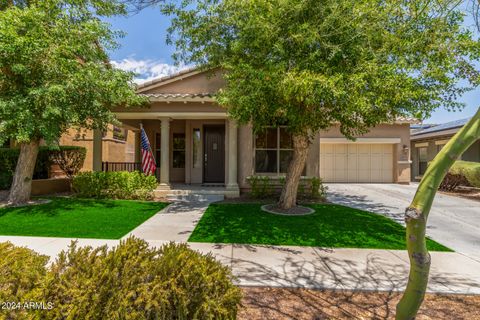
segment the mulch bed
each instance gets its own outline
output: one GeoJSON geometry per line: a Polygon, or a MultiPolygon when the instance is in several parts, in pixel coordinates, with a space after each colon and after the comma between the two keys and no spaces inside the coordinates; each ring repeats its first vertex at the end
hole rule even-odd
{"type": "MultiPolygon", "coordinates": [[[[277,320],[288,319],[310,320],[331,319],[395,319],[395,307],[401,296],[401,293],[385,292],[363,292],[297,289],[244,287],[242,305],[237,318],[242,320],[273,319],[277,320]]],[[[480,296],[427,294],[424,302],[419,312],[417,319],[480,319],[480,296]]]]}
{"type": "Polygon", "coordinates": [[[277,206],[277,204],[269,204],[262,206],[262,210],[270,213],[284,215],[293,215],[291,216],[300,215],[306,215],[314,213],[314,210],[310,208],[302,206],[296,206],[289,209],[283,209],[277,206]]]}
{"type": "Polygon", "coordinates": [[[480,189],[474,188],[462,187],[464,188],[460,187],[454,191],[450,192],[440,191],[440,193],[453,196],[456,196],[476,201],[480,201],[480,189]]]}

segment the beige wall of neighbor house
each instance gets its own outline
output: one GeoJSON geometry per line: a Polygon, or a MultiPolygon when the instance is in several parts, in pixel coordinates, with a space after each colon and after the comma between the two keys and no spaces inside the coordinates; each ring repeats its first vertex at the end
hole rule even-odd
{"type": "MultiPolygon", "coordinates": [[[[454,131],[458,129],[453,129],[447,134],[441,134],[441,132],[430,135],[428,137],[416,136],[412,136],[411,143],[411,151],[412,166],[411,177],[412,181],[419,181],[423,175],[425,169],[428,162],[432,161],[441,149],[453,136],[454,131]]],[[[460,160],[476,162],[480,162],[480,140],[479,140],[466,150],[459,159],[460,160]]],[[[446,133],[446,130],[442,131],[446,133]]]]}

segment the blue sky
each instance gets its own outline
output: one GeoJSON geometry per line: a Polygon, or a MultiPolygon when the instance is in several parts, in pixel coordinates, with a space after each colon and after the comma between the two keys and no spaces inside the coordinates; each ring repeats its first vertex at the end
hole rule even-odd
{"type": "MultiPolygon", "coordinates": [[[[127,17],[116,17],[108,20],[112,25],[113,29],[125,31],[127,36],[119,40],[121,47],[110,54],[111,59],[118,67],[126,70],[133,71],[139,74],[137,81],[140,82],[154,78],[167,75],[184,68],[184,66],[174,67],[171,56],[175,48],[166,45],[165,41],[166,37],[166,30],[169,25],[168,17],[161,15],[158,8],[153,7],[145,9],[138,14],[127,17]]],[[[477,89],[464,95],[460,100],[467,105],[463,110],[455,112],[449,112],[443,109],[437,110],[425,123],[442,123],[472,116],[480,105],[480,89],[477,89]]]]}

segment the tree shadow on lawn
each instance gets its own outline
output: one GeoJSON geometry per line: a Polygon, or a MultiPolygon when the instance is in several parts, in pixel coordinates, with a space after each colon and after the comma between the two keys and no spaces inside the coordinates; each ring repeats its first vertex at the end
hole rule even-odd
{"type": "MultiPolygon", "coordinates": [[[[245,310],[240,313],[239,319],[328,319],[335,318],[352,319],[387,319],[394,316],[396,303],[400,297],[399,292],[404,290],[408,276],[408,265],[392,256],[391,260],[371,254],[366,255],[364,259],[353,261],[345,257],[339,258],[320,251],[315,248],[312,257],[291,253],[284,255],[273,268],[261,262],[265,252],[260,252],[261,256],[248,259],[232,257],[232,267],[240,285],[258,287],[245,297],[246,309],[253,308],[256,312],[248,313],[249,317],[241,315],[245,310]],[[302,290],[297,288],[315,289],[320,291],[302,290]],[[290,289],[277,291],[280,287],[290,289]],[[274,293],[268,294],[269,289],[274,293]]],[[[430,279],[430,287],[443,292],[466,292],[470,288],[479,286],[478,280],[472,280],[454,273],[444,272],[432,272],[430,279]]],[[[443,296],[447,305],[437,303],[434,310],[424,308],[419,314],[430,314],[431,318],[446,319],[458,318],[458,311],[447,303],[451,302],[460,302],[463,307],[473,312],[478,309],[478,303],[470,299],[465,300],[460,296],[443,296]]],[[[443,297],[434,296],[432,301],[443,297]]]]}
{"type": "Polygon", "coordinates": [[[402,225],[405,225],[404,217],[404,208],[400,208],[368,200],[366,196],[350,195],[340,192],[329,191],[327,197],[329,201],[333,203],[363,210],[379,214],[388,218],[389,218],[402,225]]]}
{"type": "MultiPolygon", "coordinates": [[[[332,204],[310,205],[317,211],[313,214],[305,216],[280,216],[261,211],[259,204],[212,204],[205,213],[188,241],[195,242],[226,243],[234,243],[264,245],[280,245],[326,247],[363,248],[394,249],[405,249],[405,229],[400,225],[385,217],[357,209],[332,204]]],[[[428,239],[429,250],[450,251],[445,247],[428,239]]]]}

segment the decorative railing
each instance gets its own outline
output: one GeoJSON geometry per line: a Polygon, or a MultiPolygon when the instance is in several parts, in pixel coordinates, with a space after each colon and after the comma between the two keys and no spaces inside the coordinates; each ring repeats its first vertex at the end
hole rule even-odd
{"type": "MultiPolygon", "coordinates": [[[[134,171],[138,171],[142,172],[142,167],[141,162],[102,162],[102,170],[103,172],[124,171],[132,172],[134,171]]],[[[155,171],[155,175],[158,181],[160,178],[160,167],[157,167],[155,171]]]]}
{"type": "Polygon", "coordinates": [[[106,172],[119,171],[126,171],[131,172],[136,171],[140,171],[142,170],[141,166],[141,162],[102,162],[102,171],[106,172]]]}

